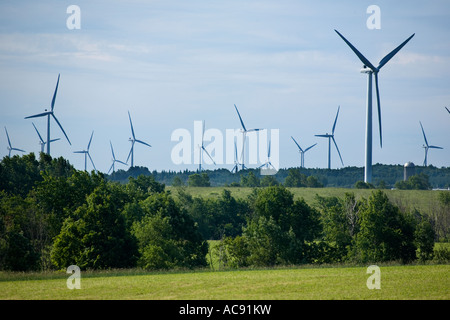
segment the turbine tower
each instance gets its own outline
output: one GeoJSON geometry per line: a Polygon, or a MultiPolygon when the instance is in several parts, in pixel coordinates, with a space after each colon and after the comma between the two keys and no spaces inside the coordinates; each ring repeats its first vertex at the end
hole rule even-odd
{"type": "Polygon", "coordinates": [[[47,143],[46,141],[47,147],[47,154],[50,155],[50,145],[51,141],[50,134],[50,119],[52,116],[64,134],[66,138],[70,145],[71,145],[71,143],[68,137],[60,123],[54,114],[54,107],[58,88],[60,76],[59,74],[56,86],[51,104],[51,110],[49,111],[48,112],[46,108],[44,113],[42,113],[26,117],[25,118],[25,119],[48,116],[47,117],[47,143]]]}
{"type": "MultiPolygon", "coordinates": [[[[44,153],[44,149],[46,142],[47,141],[44,141],[38,130],[32,121],[32,124],[36,131],[38,135],[40,140],[39,143],[41,146],[41,152],[44,153]]],[[[56,138],[58,139],[54,139],[50,140],[50,143],[56,141],[60,140],[60,138],[56,138]]]]}
{"type": "Polygon", "coordinates": [[[236,173],[238,172],[238,169],[240,164],[238,160],[238,156],[236,142],[234,139],[234,166],[232,170],[231,169],[232,174],[233,172],[236,173]]]}
{"type": "Polygon", "coordinates": [[[423,145],[423,147],[425,150],[425,156],[423,165],[426,167],[427,165],[427,157],[428,151],[430,148],[435,149],[444,149],[441,147],[430,145],[428,144],[426,136],[422,125],[420,121],[419,122],[421,126],[422,130],[422,132],[424,137],[425,145],[423,145]]]}
{"type": "Polygon", "coordinates": [[[380,143],[380,147],[382,147],[381,111],[380,102],[378,82],[378,72],[415,34],[412,35],[382,59],[381,60],[377,68],[357,50],[345,37],[336,30],[335,31],[346,43],[358,57],[363,64],[363,68],[360,73],[366,73],[368,76],[367,95],[366,118],[366,131],[365,154],[365,175],[364,180],[367,184],[372,182],[372,75],[374,75],[377,100],[380,143]]]}
{"type": "Polygon", "coordinates": [[[117,162],[122,164],[127,165],[127,164],[121,161],[116,159],[115,156],[113,149],[113,147],[111,142],[110,140],[110,145],[113,159],[112,160],[112,164],[108,172],[108,175],[112,168],[114,174],[115,171],[115,163],[117,162]]]}
{"type": "Polygon", "coordinates": [[[205,121],[202,121],[203,125],[202,130],[202,136],[201,145],[198,145],[199,149],[199,172],[201,172],[202,168],[201,168],[203,160],[203,151],[205,152],[214,164],[214,165],[216,164],[215,162],[204,146],[204,139],[205,125],[205,121]]]}
{"type": "Polygon", "coordinates": [[[340,158],[343,167],[344,165],[341,155],[336,142],[334,138],[334,133],[339,112],[340,107],[339,105],[336,116],[332,129],[332,133],[331,134],[325,133],[327,134],[317,135],[314,136],[328,138],[328,169],[332,168],[331,167],[331,140],[333,140],[335,146],[340,158]]]}
{"type": "Polygon", "coordinates": [[[25,151],[24,150],[13,147],[12,147],[8,133],[7,129],[6,128],[5,126],[6,136],[7,134],[8,146],[7,148],[9,152],[8,155],[9,158],[11,154],[11,151],[14,151],[27,152],[25,151]]]}
{"type": "Polygon", "coordinates": [[[93,165],[95,171],[97,171],[97,169],[96,169],[93,161],[90,155],[89,150],[93,135],[94,131],[92,131],[90,139],[86,150],[76,151],[73,152],[76,153],[80,153],[84,154],[85,161],[84,162],[85,164],[84,169],[86,172],[87,166],[87,158],[88,156],[90,160],[92,165],[93,165]]]}
{"type": "Polygon", "coordinates": [[[236,106],[237,105],[234,105],[240,120],[242,127],[241,131],[243,135],[243,141],[241,157],[242,161],[241,166],[242,164],[242,170],[244,170],[245,166],[244,156],[245,152],[245,146],[246,134],[249,132],[258,131],[263,129],[246,129],[246,128],[238,110],[236,106]]]}
{"type": "Polygon", "coordinates": [[[135,166],[134,165],[134,148],[135,142],[136,142],[140,143],[149,147],[151,147],[152,146],[143,141],[136,139],[132,123],[131,117],[129,111],[128,112],[131,129],[132,135],[132,139],[130,136],[129,140],[132,143],[130,151],[126,161],[127,162],[127,164],[131,154],[131,167],[135,166]]]}
{"type": "Polygon", "coordinates": [[[314,147],[317,143],[316,143],[313,145],[312,145],[304,150],[302,149],[295,139],[291,136],[292,140],[294,141],[298,148],[300,153],[301,153],[301,167],[304,167],[304,154],[309,150],[314,147]]]}

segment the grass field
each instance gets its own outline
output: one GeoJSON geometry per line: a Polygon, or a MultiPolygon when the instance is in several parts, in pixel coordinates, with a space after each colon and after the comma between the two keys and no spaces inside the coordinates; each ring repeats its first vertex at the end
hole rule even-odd
{"type": "Polygon", "coordinates": [[[366,283],[370,274],[366,273],[368,267],[305,267],[274,269],[222,271],[218,272],[206,271],[169,272],[165,273],[147,273],[137,270],[81,272],[81,289],[68,290],[66,282],[69,275],[61,272],[57,273],[16,274],[0,273],[0,299],[44,299],[58,300],[73,299],[114,299],[125,300],[129,299],[176,300],[214,300],[218,299],[263,300],[290,300],[294,299],[311,300],[379,299],[384,300],[419,299],[446,300],[450,299],[450,265],[414,265],[410,266],[380,266],[381,274],[381,289],[368,289],[366,283]]]}
{"type": "MultiPolygon", "coordinates": [[[[383,190],[393,203],[403,209],[411,210],[415,208],[425,213],[431,212],[438,204],[438,196],[439,192],[434,190],[393,190],[387,189],[383,190]]],[[[314,205],[316,194],[321,196],[328,197],[332,196],[343,197],[345,193],[354,193],[357,200],[363,197],[368,198],[374,189],[360,189],[338,188],[287,188],[294,195],[294,199],[302,198],[310,205],[314,205]]],[[[193,196],[199,196],[204,198],[217,197],[221,195],[223,189],[229,190],[234,198],[246,198],[252,192],[252,188],[236,187],[188,187],[187,192],[193,196]]],[[[166,187],[176,196],[177,193],[176,188],[170,187],[166,187]]]]}

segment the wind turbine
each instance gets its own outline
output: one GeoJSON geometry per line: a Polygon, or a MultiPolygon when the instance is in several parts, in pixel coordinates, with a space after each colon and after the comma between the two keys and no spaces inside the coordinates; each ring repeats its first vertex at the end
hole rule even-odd
{"type": "Polygon", "coordinates": [[[317,135],[314,136],[328,138],[328,169],[332,168],[331,167],[331,141],[332,139],[334,143],[339,155],[342,165],[344,166],[341,155],[336,142],[334,138],[334,133],[339,112],[340,108],[340,106],[339,105],[336,116],[332,129],[332,133],[331,134],[325,133],[327,134],[317,135]]]}
{"type": "Polygon", "coordinates": [[[115,162],[118,162],[122,164],[127,165],[127,164],[121,161],[116,159],[115,156],[113,149],[113,147],[111,142],[110,140],[110,145],[113,159],[112,164],[108,172],[108,175],[112,168],[114,174],[115,170],[115,162]]]}
{"type": "Polygon", "coordinates": [[[422,132],[424,137],[425,145],[423,145],[423,147],[425,150],[425,156],[423,165],[426,166],[427,166],[427,157],[428,151],[430,148],[437,149],[444,149],[441,147],[429,145],[428,144],[426,136],[422,125],[420,121],[419,122],[421,126],[422,130],[422,132]]]}
{"type": "MultiPolygon", "coordinates": [[[[41,146],[41,152],[44,153],[44,148],[46,143],[43,139],[38,130],[32,121],[32,124],[36,131],[38,135],[40,140],[39,143],[41,146]]],[[[56,138],[58,139],[54,139],[50,140],[50,143],[56,141],[60,140],[60,138],[56,138]]]]}
{"type": "Polygon", "coordinates": [[[76,153],[80,153],[84,154],[85,162],[84,170],[86,171],[87,167],[87,158],[88,156],[93,166],[95,171],[97,171],[97,169],[96,169],[93,161],[89,153],[89,150],[93,135],[94,131],[92,131],[90,139],[86,150],[76,151],[73,152],[76,153]]]}
{"type": "Polygon", "coordinates": [[[369,183],[372,182],[372,73],[375,78],[375,83],[377,100],[380,143],[380,147],[382,147],[381,111],[380,102],[378,82],[378,72],[415,34],[413,34],[396,48],[380,60],[378,67],[376,67],[367,59],[341,34],[336,29],[335,31],[346,43],[358,57],[363,64],[363,68],[360,73],[365,73],[368,75],[367,98],[366,125],[365,161],[365,174],[364,181],[369,183]]]}
{"type": "Polygon", "coordinates": [[[234,166],[232,170],[231,169],[232,174],[233,172],[236,173],[238,172],[238,168],[240,164],[238,160],[238,156],[237,152],[236,141],[234,141],[234,150],[235,148],[234,157],[234,166]]]}
{"type": "Polygon", "coordinates": [[[203,159],[203,151],[205,152],[214,164],[214,165],[216,164],[215,162],[204,146],[204,139],[205,125],[205,121],[202,121],[203,125],[202,132],[202,136],[201,145],[198,145],[199,149],[199,171],[200,173],[202,169],[201,167],[203,159]]]}
{"type": "Polygon", "coordinates": [[[129,111],[128,112],[131,129],[132,134],[132,138],[129,138],[129,140],[132,143],[130,151],[126,161],[127,162],[127,164],[131,154],[131,167],[135,166],[134,165],[134,146],[135,142],[137,142],[145,145],[149,147],[151,147],[152,146],[143,141],[137,139],[136,140],[131,118],[129,111]]]}
{"type": "Polygon", "coordinates": [[[60,123],[54,114],[54,107],[58,88],[60,76],[59,74],[56,86],[51,104],[51,111],[47,111],[47,109],[46,108],[44,113],[42,113],[26,117],[25,118],[25,119],[48,116],[47,117],[47,143],[46,141],[47,147],[47,154],[50,155],[50,145],[51,141],[50,134],[50,117],[52,116],[64,134],[66,138],[70,145],[71,145],[71,143],[68,137],[60,123]]]}
{"type": "Polygon", "coordinates": [[[6,130],[6,126],[5,129],[7,137],[8,142],[8,146],[7,148],[9,152],[8,157],[10,157],[11,153],[11,151],[14,151],[27,152],[25,151],[24,150],[13,147],[12,147],[8,133],[7,128],[6,130]]]}
{"type": "Polygon", "coordinates": [[[269,169],[271,168],[275,170],[277,169],[274,167],[270,161],[271,146],[271,142],[269,139],[268,152],[267,159],[265,163],[258,167],[258,169],[263,167],[267,167],[265,168],[269,169]]]}
{"type": "Polygon", "coordinates": [[[291,136],[292,139],[295,143],[299,149],[299,151],[301,154],[301,167],[304,167],[304,154],[313,147],[318,143],[313,144],[315,145],[312,145],[304,150],[302,149],[295,139],[291,136]]]}
{"type": "Polygon", "coordinates": [[[246,135],[249,131],[250,132],[262,130],[263,129],[246,129],[246,128],[238,110],[236,106],[237,105],[234,105],[240,120],[242,127],[241,131],[243,134],[243,141],[241,157],[242,161],[242,170],[244,170],[245,166],[244,156],[246,135]]]}

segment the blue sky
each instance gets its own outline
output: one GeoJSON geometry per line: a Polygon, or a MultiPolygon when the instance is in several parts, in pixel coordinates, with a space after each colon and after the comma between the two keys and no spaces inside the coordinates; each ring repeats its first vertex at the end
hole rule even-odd
{"type": "MultiPolygon", "coordinates": [[[[423,124],[429,144],[441,146],[444,150],[429,150],[428,164],[450,167],[450,115],[443,107],[450,107],[450,43],[449,33],[450,2],[444,1],[278,1],[56,1],[0,1],[0,126],[7,127],[13,146],[37,153],[41,149],[32,122],[46,138],[46,120],[42,118],[24,120],[24,117],[42,112],[50,106],[58,75],[61,74],[54,112],[73,144],[69,145],[54,121],[51,137],[62,139],[52,144],[51,156],[63,156],[79,169],[84,169],[84,156],[72,152],[86,148],[92,131],[91,155],[98,170],[107,172],[111,164],[110,139],[113,144],[116,158],[125,162],[129,152],[131,131],[127,111],[131,113],[136,137],[153,146],[135,145],[135,165],[145,166],[152,170],[173,170],[196,169],[199,165],[175,165],[170,154],[177,143],[170,140],[173,131],[182,127],[194,133],[194,121],[206,120],[206,128],[214,128],[223,132],[241,127],[233,104],[238,107],[247,127],[279,129],[279,158],[281,167],[300,166],[300,157],[291,135],[305,148],[318,142],[305,156],[305,167],[327,168],[328,142],[313,135],[330,132],[339,105],[340,109],[335,135],[345,166],[364,167],[365,115],[367,78],[360,71],[362,64],[333,30],[338,30],[375,65],[387,54],[413,33],[415,37],[379,72],[383,133],[383,149],[379,146],[377,116],[374,108],[373,163],[402,164],[410,160],[420,166],[424,160],[423,139],[419,121],[423,124]],[[67,29],[67,7],[73,4],[80,6],[81,30],[67,29]],[[381,30],[369,30],[365,23],[370,16],[366,11],[371,4],[380,6],[381,30]]],[[[0,128],[0,158],[8,154],[5,130],[0,128]]],[[[337,152],[332,149],[332,168],[342,168],[337,152]]],[[[206,168],[233,167],[225,165],[205,165],[206,168]]]]}

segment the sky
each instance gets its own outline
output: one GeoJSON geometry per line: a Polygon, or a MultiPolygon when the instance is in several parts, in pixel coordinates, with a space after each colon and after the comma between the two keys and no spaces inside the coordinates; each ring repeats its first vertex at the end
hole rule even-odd
{"type": "MultiPolygon", "coordinates": [[[[128,116],[130,112],[136,137],[152,146],[135,143],[133,165],[148,167],[150,171],[197,169],[194,156],[198,154],[198,137],[195,133],[195,122],[204,120],[207,130],[205,145],[218,164],[203,164],[205,169],[232,168],[233,149],[227,148],[227,130],[239,129],[241,125],[235,109],[236,104],[247,128],[263,128],[280,134],[271,141],[281,168],[300,167],[300,155],[291,135],[304,149],[316,143],[305,155],[305,167],[326,169],[328,161],[328,142],[315,134],[330,133],[339,107],[335,138],[345,166],[364,167],[367,87],[367,75],[360,73],[362,63],[334,30],[338,30],[374,65],[411,35],[416,34],[379,72],[383,146],[380,147],[375,95],[373,115],[373,163],[401,165],[409,161],[421,166],[424,160],[424,140],[419,122],[423,125],[429,144],[444,148],[429,150],[427,163],[439,167],[450,167],[450,115],[444,107],[450,108],[450,3],[446,0],[416,1],[301,1],[297,0],[263,1],[214,0],[114,1],[13,1],[0,1],[0,126],[6,127],[13,146],[37,154],[40,150],[39,139],[32,122],[46,141],[47,118],[23,119],[50,108],[58,74],[60,79],[54,111],[72,144],[67,141],[55,121],[51,121],[51,139],[62,138],[51,144],[51,157],[64,157],[78,169],[84,169],[84,156],[73,152],[86,149],[93,131],[90,154],[98,170],[107,173],[112,163],[110,140],[117,160],[125,162],[130,151],[131,128],[128,116]],[[172,152],[191,141],[189,163],[178,163],[172,152]],[[182,142],[173,138],[175,132],[189,133],[182,142]],[[379,7],[379,15],[366,11],[371,4],[379,7]],[[368,28],[368,21],[379,22],[379,29],[368,28]],[[79,6],[79,15],[68,9],[71,5],[79,6]],[[217,150],[221,140],[223,151],[217,150]]],[[[6,131],[0,128],[0,158],[8,155],[6,131]]],[[[332,145],[331,168],[343,168],[336,150],[332,145]]],[[[260,166],[266,160],[262,155],[251,167],[260,166]]],[[[126,165],[116,164],[116,169],[128,169],[126,165]]]]}

